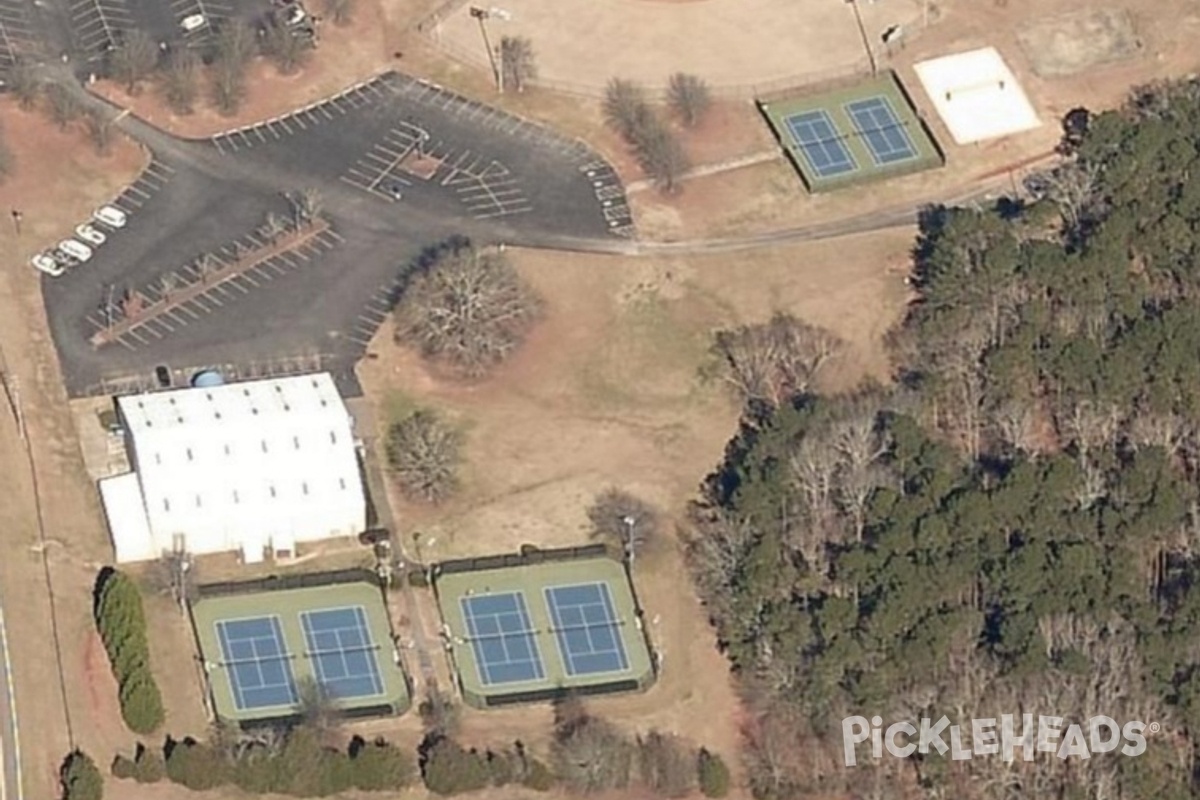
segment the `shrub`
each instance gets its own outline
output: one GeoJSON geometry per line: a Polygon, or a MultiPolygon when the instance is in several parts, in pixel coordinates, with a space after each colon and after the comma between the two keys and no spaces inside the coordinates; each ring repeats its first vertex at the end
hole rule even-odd
{"type": "Polygon", "coordinates": [[[264,794],[276,792],[280,783],[277,760],[266,746],[256,745],[242,749],[235,764],[233,774],[233,783],[246,792],[252,794],[264,794]]]}
{"type": "Polygon", "coordinates": [[[699,788],[706,797],[713,798],[723,798],[729,793],[731,779],[729,769],[719,755],[701,747],[698,754],[697,773],[699,788]]]}
{"type": "Polygon", "coordinates": [[[524,767],[525,771],[522,784],[526,787],[535,791],[544,792],[553,788],[555,783],[555,776],[547,764],[536,758],[526,755],[524,767]]]}
{"type": "Polygon", "coordinates": [[[132,776],[138,783],[157,783],[165,777],[166,771],[165,762],[160,751],[149,749],[139,744],[136,757],[133,763],[134,771],[132,776]]]}
{"type": "Polygon", "coordinates": [[[181,742],[171,742],[166,760],[166,775],[171,781],[196,791],[205,791],[227,783],[229,778],[229,773],[224,759],[219,753],[209,746],[194,740],[189,739],[181,742]]]}
{"type": "Polygon", "coordinates": [[[683,797],[690,793],[697,779],[696,755],[691,746],[678,736],[652,731],[637,742],[639,772],[642,783],[657,795],[670,798],[683,797]]]}
{"type": "Polygon", "coordinates": [[[514,781],[517,776],[520,765],[515,754],[507,751],[496,752],[490,751],[486,755],[486,763],[491,784],[498,787],[506,785],[514,781]]]}
{"type": "Polygon", "coordinates": [[[99,578],[95,606],[95,621],[119,687],[119,696],[123,719],[130,729],[138,733],[150,733],[162,725],[164,716],[161,694],[150,670],[150,660],[145,617],[141,596],[135,584],[124,574],[114,570],[104,570],[99,578]]]}
{"type": "Polygon", "coordinates": [[[164,712],[160,692],[147,667],[143,665],[127,675],[119,690],[119,698],[123,718],[128,728],[134,732],[144,734],[154,732],[164,721],[164,712]]]}
{"type": "Polygon", "coordinates": [[[358,738],[351,746],[350,754],[354,787],[368,791],[384,791],[401,789],[411,784],[415,774],[414,764],[409,756],[383,739],[368,743],[358,738]]]}
{"type": "Polygon", "coordinates": [[[111,773],[115,778],[122,779],[134,779],[137,769],[135,761],[123,755],[118,755],[114,759],[110,768],[111,773]]]}
{"type": "Polygon", "coordinates": [[[351,787],[351,777],[348,760],[345,754],[322,747],[316,730],[302,725],[291,730],[283,747],[275,758],[279,780],[278,791],[296,796],[325,796],[343,791],[351,787]]]}
{"type": "Polygon", "coordinates": [[[423,779],[426,786],[433,794],[450,795],[483,789],[490,784],[490,777],[486,761],[480,754],[473,750],[468,751],[451,739],[442,737],[424,747],[423,779]]]}
{"type": "Polygon", "coordinates": [[[103,800],[103,777],[93,760],[80,750],[75,750],[66,757],[60,770],[60,779],[63,800],[103,800]]]}

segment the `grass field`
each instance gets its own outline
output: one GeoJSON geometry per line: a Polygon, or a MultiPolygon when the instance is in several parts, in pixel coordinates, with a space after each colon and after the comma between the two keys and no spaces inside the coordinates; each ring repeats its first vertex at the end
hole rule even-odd
{"type": "Polygon", "coordinates": [[[338,707],[348,710],[386,705],[395,713],[402,713],[411,704],[406,679],[393,645],[389,620],[378,589],[362,581],[306,588],[203,597],[192,605],[191,612],[196,635],[206,666],[212,697],[217,713],[221,718],[238,721],[285,716],[295,713],[299,707],[295,704],[239,709],[235,703],[233,682],[217,632],[218,624],[226,621],[276,617],[283,635],[283,647],[296,684],[317,679],[314,660],[310,653],[300,616],[306,612],[358,607],[364,611],[371,640],[375,648],[373,655],[384,688],[381,695],[357,698],[333,699],[338,707]]]}
{"type": "Polygon", "coordinates": [[[586,694],[608,684],[633,684],[626,688],[646,688],[653,679],[651,659],[632,592],[622,566],[612,559],[601,557],[570,561],[558,561],[495,569],[448,573],[438,576],[436,585],[441,615],[454,645],[452,652],[464,698],[477,707],[503,702],[506,694],[534,700],[566,690],[586,694]],[[551,588],[598,583],[606,585],[615,613],[615,629],[628,662],[626,669],[602,673],[570,675],[566,663],[568,655],[558,641],[544,592],[551,588]],[[544,672],[544,677],[515,684],[486,685],[475,652],[464,606],[474,598],[484,598],[514,592],[521,594],[528,613],[531,640],[535,643],[544,672]]]}
{"type": "Polygon", "coordinates": [[[792,161],[809,191],[818,192],[921,171],[943,165],[945,161],[931,134],[925,127],[895,74],[888,72],[877,77],[835,90],[804,96],[760,103],[760,108],[779,141],[792,161]],[[889,163],[880,163],[863,134],[857,129],[848,109],[851,103],[880,98],[889,106],[912,147],[912,156],[889,163]],[[856,168],[836,175],[822,175],[798,143],[788,124],[789,119],[797,115],[824,111],[838,139],[853,160],[856,168]]]}

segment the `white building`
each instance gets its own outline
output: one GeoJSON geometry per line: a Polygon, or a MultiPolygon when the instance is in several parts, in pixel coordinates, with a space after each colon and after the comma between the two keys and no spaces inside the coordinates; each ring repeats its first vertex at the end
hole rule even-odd
{"type": "Polygon", "coordinates": [[[294,553],[296,543],[360,534],[366,527],[366,500],[357,459],[352,419],[329,374],[318,374],[124,396],[116,400],[133,471],[99,482],[118,563],[158,558],[163,552],[182,548],[194,554],[239,550],[247,563],[261,561],[266,551],[294,553]]]}

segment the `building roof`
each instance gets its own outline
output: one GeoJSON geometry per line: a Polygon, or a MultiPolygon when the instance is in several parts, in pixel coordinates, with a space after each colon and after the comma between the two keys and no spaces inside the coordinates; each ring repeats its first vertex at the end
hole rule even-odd
{"type": "Polygon", "coordinates": [[[1023,89],[997,50],[993,46],[916,63],[914,68],[929,97],[957,144],[962,145],[1001,137],[1037,128],[1041,124],[1023,89]]]}
{"type": "Polygon", "coordinates": [[[242,547],[250,539],[268,540],[273,536],[295,535],[297,539],[318,538],[319,531],[306,536],[307,529],[330,516],[330,509],[365,507],[350,416],[329,374],[317,374],[127,396],[117,401],[129,438],[149,523],[159,547],[171,548],[173,534],[188,534],[187,548],[196,552],[242,547]],[[206,541],[193,541],[200,534],[206,541]]]}

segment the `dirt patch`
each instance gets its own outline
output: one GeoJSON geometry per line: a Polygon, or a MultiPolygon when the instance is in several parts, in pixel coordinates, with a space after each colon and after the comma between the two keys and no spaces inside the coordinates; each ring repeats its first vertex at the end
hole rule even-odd
{"type": "MultiPolygon", "coordinates": [[[[467,435],[465,486],[461,496],[436,509],[407,503],[391,492],[402,541],[420,530],[423,557],[433,560],[514,550],[525,542],[554,547],[587,541],[586,509],[596,494],[611,485],[627,488],[680,519],[703,477],[718,461],[736,426],[736,407],[722,387],[701,377],[713,329],[789,310],[846,338],[848,351],[827,375],[826,389],[848,388],[869,374],[886,380],[888,368],[879,337],[903,310],[904,286],[899,272],[912,241],[912,230],[764,250],[754,254],[754,281],[745,281],[742,255],[639,259],[509,250],[520,271],[547,300],[547,315],[520,353],[496,375],[482,383],[464,384],[447,380],[389,341],[390,326],[386,324],[358,371],[380,427],[415,407],[430,407],[458,424],[467,435]]],[[[634,570],[655,646],[665,653],[662,682],[644,694],[589,700],[594,710],[637,732],[653,727],[680,732],[736,761],[739,702],[704,612],[692,592],[675,539],[669,535],[634,570]]],[[[538,707],[466,714],[465,736],[481,744],[519,737],[536,746],[546,740],[551,719],[548,708],[538,707]]]]}
{"type": "Polygon", "coordinates": [[[1092,67],[1132,58],[1142,47],[1128,10],[1114,8],[1076,12],[1054,17],[1024,28],[1018,32],[1018,39],[1036,74],[1042,77],[1055,77],[1072,75],[1092,67]]]}
{"type": "Polygon", "coordinates": [[[40,295],[38,274],[26,264],[30,255],[60,239],[136,177],[146,159],[138,147],[118,138],[108,159],[97,158],[79,126],[62,133],[37,113],[19,111],[7,99],[0,102],[0,116],[17,171],[0,189],[5,198],[25,214],[19,237],[7,219],[0,226],[0,246],[5,268],[0,275],[0,364],[19,383],[25,422],[33,452],[47,542],[39,542],[38,515],[28,461],[6,405],[0,400],[0,520],[0,544],[7,556],[0,560],[0,585],[5,605],[28,793],[46,798],[57,794],[57,769],[68,748],[68,723],[78,743],[104,761],[116,747],[128,747],[132,740],[112,711],[115,697],[103,652],[97,651],[91,612],[91,591],[99,566],[112,556],[94,488],[84,468],[50,338],[40,295]],[[63,675],[60,682],[53,630],[57,627],[63,675]],[[48,563],[49,586],[43,556],[48,563]]]}

